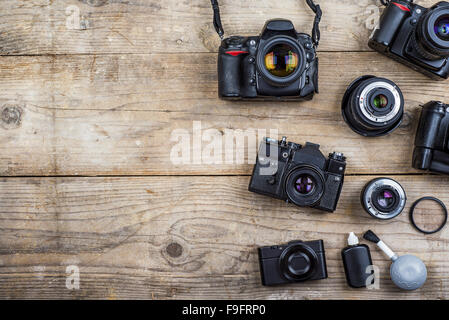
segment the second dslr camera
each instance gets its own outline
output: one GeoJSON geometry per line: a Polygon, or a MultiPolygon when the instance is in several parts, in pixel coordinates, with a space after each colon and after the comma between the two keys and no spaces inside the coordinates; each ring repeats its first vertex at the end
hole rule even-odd
{"type": "MultiPolygon", "coordinates": [[[[235,99],[288,100],[299,101],[312,99],[314,93],[318,93],[318,60],[316,52],[319,36],[318,24],[321,17],[321,11],[318,5],[314,4],[312,0],[307,0],[308,5],[315,11],[316,15],[312,37],[304,33],[298,33],[291,21],[282,19],[271,20],[266,23],[260,36],[252,36],[248,37],[234,36],[224,39],[219,49],[218,60],[218,72],[219,96],[224,99],[235,99]]],[[[214,8],[215,14],[214,23],[219,34],[223,33],[218,13],[218,3],[211,1],[216,4],[214,8]]]]}
{"type": "Polygon", "coordinates": [[[286,141],[285,137],[280,141],[267,138],[261,144],[256,164],[254,168],[249,187],[249,191],[292,202],[301,207],[313,207],[320,210],[331,212],[335,211],[342,189],[346,164],[346,160],[342,153],[331,153],[328,159],[319,151],[319,145],[308,143],[304,146],[286,141]]]}
{"type": "Polygon", "coordinates": [[[413,167],[417,169],[426,170],[439,173],[449,174],[449,105],[436,101],[431,101],[423,106],[415,140],[415,147],[413,155],[413,167]]]}
{"type": "Polygon", "coordinates": [[[445,1],[439,2],[430,8],[425,8],[416,4],[411,0],[391,0],[381,16],[378,28],[374,31],[369,42],[369,46],[373,49],[390,57],[436,80],[442,80],[449,78],[449,3],[445,1]]]}

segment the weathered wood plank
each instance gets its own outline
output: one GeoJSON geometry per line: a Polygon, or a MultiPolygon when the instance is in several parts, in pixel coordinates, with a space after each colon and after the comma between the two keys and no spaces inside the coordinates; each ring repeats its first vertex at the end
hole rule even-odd
{"type": "Polygon", "coordinates": [[[414,230],[409,222],[407,212],[412,201],[425,194],[439,196],[444,202],[449,203],[448,179],[436,176],[395,176],[407,192],[409,202],[403,214],[392,221],[377,221],[363,211],[359,203],[359,192],[372,176],[347,178],[338,210],[330,215],[311,209],[303,209],[269,198],[247,192],[248,177],[191,177],[55,178],[9,178],[1,180],[0,241],[0,298],[195,298],[211,298],[224,299],[237,298],[372,299],[376,298],[407,299],[448,298],[449,282],[446,276],[449,265],[447,250],[449,243],[449,228],[435,235],[425,236],[414,230]],[[388,279],[388,262],[374,246],[370,244],[374,261],[380,268],[382,277],[380,290],[353,290],[346,287],[340,251],[345,245],[347,233],[353,231],[359,235],[368,229],[373,229],[400,254],[411,253],[423,259],[428,266],[429,278],[424,288],[414,292],[402,292],[395,288],[388,279]],[[327,280],[274,288],[265,288],[260,285],[256,248],[263,245],[280,244],[294,239],[313,240],[322,238],[325,242],[329,275],[327,280]],[[69,291],[65,286],[67,265],[77,265],[80,271],[80,290],[69,291]]]}
{"type": "MultiPolygon", "coordinates": [[[[51,1],[47,0],[8,0],[1,3],[2,15],[0,25],[0,54],[56,54],[79,53],[169,53],[192,52],[216,52],[219,40],[212,26],[212,11],[209,0],[176,1],[110,0],[51,1]]],[[[319,50],[328,51],[368,51],[367,40],[378,19],[381,5],[375,0],[319,0],[324,13],[322,24],[322,40],[319,50]]],[[[294,22],[298,30],[309,33],[311,29],[313,14],[303,0],[283,0],[282,3],[270,1],[253,1],[221,0],[221,9],[224,27],[228,35],[259,35],[266,20],[279,17],[290,19],[294,22]]],[[[436,1],[430,0],[416,2],[428,6],[436,1]]]]}
{"type": "MultiPolygon", "coordinates": [[[[320,53],[320,93],[312,101],[303,103],[237,102],[220,101],[217,97],[215,54],[177,55],[133,55],[30,57],[0,57],[0,175],[137,175],[160,174],[250,174],[252,165],[247,162],[215,165],[193,164],[193,156],[198,153],[199,147],[194,148],[190,139],[191,161],[185,164],[173,164],[170,158],[171,150],[178,142],[170,140],[172,133],[181,129],[193,135],[193,121],[200,121],[203,130],[216,129],[221,134],[230,129],[267,129],[277,129],[280,136],[285,135],[291,140],[300,143],[309,141],[321,144],[325,154],[336,150],[344,152],[349,160],[348,173],[413,173],[410,164],[419,105],[434,99],[449,102],[449,92],[445,82],[434,82],[376,53],[320,53]],[[374,74],[392,79],[402,88],[406,99],[406,113],[403,125],[389,137],[365,139],[353,133],[343,121],[340,112],[340,100],[348,84],[358,75],[374,74]]],[[[204,141],[202,145],[204,151],[209,142],[204,141]]],[[[247,150],[242,150],[241,154],[247,155],[247,150]]]]}

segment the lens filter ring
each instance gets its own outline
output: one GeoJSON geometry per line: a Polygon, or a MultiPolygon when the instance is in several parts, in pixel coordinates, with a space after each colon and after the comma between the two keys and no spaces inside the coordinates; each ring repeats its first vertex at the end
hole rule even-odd
{"type": "Polygon", "coordinates": [[[433,234],[438,232],[442,230],[445,226],[447,222],[448,218],[448,212],[447,208],[443,202],[441,200],[434,197],[423,197],[414,202],[410,210],[410,220],[414,228],[420,232],[424,234],[433,234]],[[415,220],[415,216],[414,215],[416,207],[423,201],[431,201],[435,202],[439,205],[440,205],[443,210],[444,214],[444,219],[442,223],[437,229],[429,231],[423,229],[418,226],[415,220]]]}
{"type": "Polygon", "coordinates": [[[399,183],[392,179],[386,178],[379,178],[369,181],[361,192],[361,203],[366,212],[375,218],[383,220],[389,220],[394,218],[402,212],[406,203],[406,195],[404,189],[399,183]]]}
{"type": "Polygon", "coordinates": [[[373,137],[382,136],[390,133],[396,129],[402,122],[404,111],[404,99],[401,91],[395,83],[385,78],[379,78],[371,75],[367,75],[358,78],[350,84],[346,91],[342,100],[342,115],[345,121],[354,132],[366,137],[373,137]]]}

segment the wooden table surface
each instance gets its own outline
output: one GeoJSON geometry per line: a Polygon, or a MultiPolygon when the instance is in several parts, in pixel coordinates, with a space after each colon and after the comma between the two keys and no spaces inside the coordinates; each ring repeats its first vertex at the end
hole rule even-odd
{"type": "MultiPolygon", "coordinates": [[[[318,0],[324,12],[320,48],[320,95],[305,103],[235,102],[222,101],[217,98],[216,52],[220,41],[213,29],[210,0],[63,0],[0,0],[0,298],[223,299],[443,299],[449,298],[449,228],[428,237],[419,233],[409,224],[408,209],[413,201],[424,195],[437,196],[449,205],[449,177],[424,174],[411,168],[411,155],[420,106],[430,100],[449,101],[448,82],[435,82],[369,49],[366,42],[382,10],[378,0],[318,0]],[[175,163],[170,156],[177,144],[172,135],[180,132],[191,134],[197,124],[220,134],[227,130],[274,129],[291,141],[320,143],[324,154],[334,151],[344,152],[348,159],[347,176],[337,211],[331,215],[247,192],[255,150],[245,160],[217,163],[175,163]],[[428,282],[416,292],[401,292],[389,280],[387,259],[371,244],[372,257],[381,272],[380,290],[354,290],[346,285],[340,251],[346,244],[347,234],[352,231],[359,234],[372,228],[400,254],[411,253],[423,258],[428,268],[428,282]],[[407,103],[402,126],[388,137],[365,139],[353,133],[340,116],[340,100],[348,84],[363,73],[390,78],[401,87],[407,103]],[[296,239],[325,241],[329,279],[272,288],[261,287],[256,247],[279,244],[296,239]],[[406,190],[409,201],[403,215],[386,222],[373,219],[361,209],[359,195],[364,183],[377,176],[389,176],[400,182],[406,190]],[[72,265],[79,269],[79,289],[66,288],[72,265]]],[[[267,19],[279,17],[291,19],[299,30],[310,33],[313,16],[304,1],[221,0],[223,23],[228,34],[257,35],[267,19]]],[[[205,141],[201,150],[192,143],[186,144],[192,159],[205,150],[205,141]]],[[[434,0],[416,1],[419,5],[430,6],[434,0]]]]}

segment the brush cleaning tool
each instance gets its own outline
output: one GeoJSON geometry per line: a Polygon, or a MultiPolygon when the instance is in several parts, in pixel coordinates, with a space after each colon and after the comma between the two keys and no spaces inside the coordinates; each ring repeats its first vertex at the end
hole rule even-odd
{"type": "Polygon", "coordinates": [[[362,236],[367,240],[376,244],[393,262],[390,268],[390,273],[392,281],[400,288],[406,290],[415,290],[423,286],[427,278],[427,270],[425,264],[417,257],[413,255],[406,255],[398,257],[373,231],[369,230],[362,236]]]}

